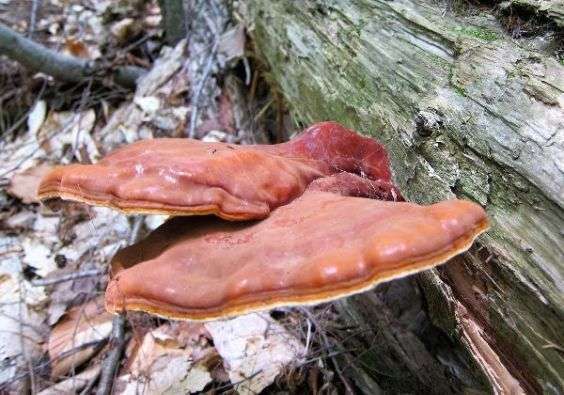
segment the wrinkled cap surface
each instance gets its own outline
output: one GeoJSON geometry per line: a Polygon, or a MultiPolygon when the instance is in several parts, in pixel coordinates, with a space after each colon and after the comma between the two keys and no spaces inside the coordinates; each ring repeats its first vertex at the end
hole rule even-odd
{"type": "Polygon", "coordinates": [[[325,191],[319,185],[310,189],[290,204],[278,208],[264,221],[249,223],[224,222],[214,217],[185,218],[179,217],[171,219],[142,241],[119,252],[112,262],[112,277],[106,292],[106,307],[112,312],[135,310],[148,312],[169,318],[195,320],[211,320],[281,306],[318,303],[365,291],[382,282],[434,267],[469,248],[474,239],[488,227],[488,221],[483,208],[473,203],[460,200],[451,200],[428,206],[347,196],[325,191]]]}
{"type": "Polygon", "coordinates": [[[190,139],[158,139],[141,141],[124,147],[115,151],[96,164],[63,166],[54,168],[42,181],[38,191],[39,198],[44,201],[59,198],[115,208],[130,213],[153,213],[175,215],[213,214],[232,220],[259,219],[267,217],[272,209],[287,203],[300,195],[314,179],[344,171],[358,174],[371,179],[390,182],[390,174],[388,158],[383,147],[371,138],[363,137],[334,122],[324,122],[313,125],[297,138],[289,142],[276,145],[257,145],[241,146],[223,143],[207,143],[190,139]]]}

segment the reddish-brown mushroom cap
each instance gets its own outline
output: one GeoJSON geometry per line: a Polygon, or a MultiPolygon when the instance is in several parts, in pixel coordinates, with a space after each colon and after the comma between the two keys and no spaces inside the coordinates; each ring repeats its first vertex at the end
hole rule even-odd
{"type": "Polygon", "coordinates": [[[131,213],[153,213],[175,215],[213,214],[232,220],[259,219],[267,217],[272,209],[289,202],[300,195],[314,179],[344,171],[365,176],[373,180],[390,182],[390,172],[387,154],[382,146],[370,138],[363,137],[334,122],[324,122],[312,126],[297,138],[287,143],[272,145],[239,146],[223,143],[207,143],[190,139],[160,139],[141,141],[119,149],[93,165],[72,165],[54,168],[42,181],[37,195],[43,201],[57,198],[110,207],[131,213]]]}
{"type": "Polygon", "coordinates": [[[487,229],[488,221],[484,210],[476,204],[460,200],[451,200],[427,206],[346,196],[311,188],[290,204],[278,208],[265,220],[253,223],[224,222],[213,217],[187,218],[174,218],[163,225],[144,240],[119,252],[112,263],[113,275],[106,292],[106,305],[109,311],[139,310],[174,319],[205,320],[221,318],[280,306],[314,304],[365,291],[379,283],[431,268],[468,249],[476,237],[487,229]]]}

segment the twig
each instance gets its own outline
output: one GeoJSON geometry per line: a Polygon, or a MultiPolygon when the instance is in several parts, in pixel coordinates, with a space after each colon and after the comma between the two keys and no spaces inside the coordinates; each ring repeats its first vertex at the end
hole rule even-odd
{"type": "Polygon", "coordinates": [[[98,371],[96,375],[92,378],[82,390],[80,393],[80,395],[84,395],[91,394],[94,387],[100,376],[101,371],[98,371]]]}
{"type": "Polygon", "coordinates": [[[33,287],[42,286],[46,286],[68,281],[76,280],[77,279],[97,276],[105,274],[105,269],[92,269],[88,270],[83,270],[85,271],[71,273],[57,277],[51,278],[42,279],[34,280],[31,283],[33,287]]]}
{"type": "Polygon", "coordinates": [[[236,387],[244,383],[249,381],[255,377],[263,371],[264,370],[260,369],[249,376],[245,378],[235,382],[228,383],[216,388],[214,388],[215,392],[217,392],[232,388],[236,390],[236,387]]]}
{"type": "Polygon", "coordinates": [[[30,20],[28,32],[27,36],[31,39],[35,31],[36,24],[36,20],[39,0],[32,0],[31,5],[30,16],[30,20]]]}
{"type": "Polygon", "coordinates": [[[7,381],[3,382],[0,386],[0,393],[5,393],[1,391],[3,391],[12,383],[25,378],[35,373],[41,372],[44,369],[52,366],[53,362],[60,360],[69,356],[77,353],[86,348],[91,347],[102,347],[106,343],[106,339],[99,339],[101,340],[92,341],[81,345],[72,349],[66,351],[57,356],[53,359],[47,361],[32,367],[31,371],[26,371],[14,376],[7,381]]]}
{"type": "MultiPolygon", "coordinates": [[[[113,383],[118,367],[122,353],[126,343],[125,332],[125,314],[118,314],[113,320],[112,325],[112,337],[110,341],[112,348],[104,360],[102,369],[99,378],[99,382],[96,395],[107,395],[111,393],[113,383]]],[[[134,220],[128,242],[130,245],[135,243],[139,237],[144,218],[144,216],[137,216],[134,220]]],[[[86,387],[91,387],[92,382],[86,387]]]]}
{"type": "MultiPolygon", "coordinates": [[[[68,123],[62,130],[58,129],[50,135],[45,137],[33,150],[18,161],[18,163],[11,168],[0,174],[0,178],[4,177],[18,169],[23,164],[28,160],[34,157],[34,156],[42,147],[42,146],[53,138],[60,134],[64,134],[76,125],[76,122],[73,121],[68,123]]],[[[1,23],[0,26],[1,29],[1,23]]]]}
{"type": "Polygon", "coordinates": [[[65,351],[58,355],[51,361],[51,363],[58,360],[61,360],[69,356],[77,353],[85,349],[93,347],[93,348],[98,351],[107,343],[107,338],[100,339],[91,341],[78,345],[74,347],[69,350],[65,351]]]}
{"type": "Polygon", "coordinates": [[[2,178],[6,176],[16,170],[23,164],[28,160],[32,158],[41,148],[40,144],[37,147],[33,149],[30,153],[23,158],[15,165],[11,168],[0,174],[0,178],[2,178]]]}
{"type": "MultiPolygon", "coordinates": [[[[27,68],[45,73],[53,77],[58,80],[70,82],[80,82],[92,77],[97,76],[103,77],[105,73],[109,71],[104,69],[100,63],[88,60],[61,54],[33,41],[14,31],[0,23],[0,54],[5,55],[19,62],[27,68]]],[[[123,66],[115,69],[110,72],[117,84],[127,88],[134,88],[136,84],[136,80],[145,73],[144,69],[133,66],[123,66]]]]}
{"type": "Polygon", "coordinates": [[[42,99],[44,93],[47,86],[47,81],[43,81],[41,88],[34,101],[34,102],[25,113],[25,114],[16,121],[9,127],[5,131],[1,132],[4,137],[7,138],[15,131],[28,119],[29,115],[36,105],[38,101],[42,99]]]}
{"type": "Polygon", "coordinates": [[[114,379],[125,344],[125,315],[119,314],[113,319],[112,326],[112,337],[110,341],[112,348],[103,363],[96,395],[110,395],[114,379]]]}
{"type": "Polygon", "coordinates": [[[75,116],[78,117],[78,127],[74,130],[75,135],[72,146],[73,150],[73,154],[75,158],[77,158],[79,162],[83,163],[85,158],[82,157],[82,153],[80,151],[80,138],[82,130],[81,124],[82,120],[82,112],[86,104],[87,98],[90,94],[93,82],[92,78],[88,80],[87,85],[83,91],[81,95],[80,103],[75,116]]]}
{"type": "Polygon", "coordinates": [[[24,360],[27,365],[27,369],[28,369],[31,388],[31,393],[36,393],[35,388],[36,388],[35,381],[36,383],[35,376],[33,370],[33,365],[31,360],[27,352],[26,345],[24,338],[23,327],[22,310],[25,302],[22,293],[23,287],[20,279],[18,279],[19,295],[20,302],[18,306],[18,310],[20,342],[20,346],[22,351],[22,355],[24,360]]]}
{"type": "MultiPolygon", "coordinates": [[[[330,350],[332,347],[331,343],[328,337],[325,332],[325,330],[317,321],[313,314],[306,308],[299,309],[313,322],[324,343],[327,350],[330,350]]],[[[327,354],[333,363],[335,369],[345,388],[347,394],[354,394],[355,392],[352,386],[344,375],[337,360],[336,355],[332,353],[327,354]]]]}
{"type": "Polygon", "coordinates": [[[31,106],[26,112],[26,113],[17,120],[7,129],[3,132],[1,133],[7,138],[11,134],[18,128],[27,120],[30,113],[31,113],[31,109],[35,106],[31,106]]]}
{"type": "Polygon", "coordinates": [[[198,105],[199,99],[205,85],[206,81],[209,76],[212,67],[215,62],[215,57],[219,42],[220,41],[216,40],[204,69],[203,73],[196,92],[191,101],[192,110],[190,123],[190,127],[188,135],[189,138],[195,138],[195,128],[198,117],[198,105]]]}
{"type": "Polygon", "coordinates": [[[318,361],[323,360],[330,358],[332,358],[336,356],[343,355],[353,352],[361,351],[364,350],[358,347],[356,348],[351,348],[339,351],[335,351],[325,354],[320,354],[319,356],[308,359],[297,365],[297,367],[301,367],[318,361]]]}

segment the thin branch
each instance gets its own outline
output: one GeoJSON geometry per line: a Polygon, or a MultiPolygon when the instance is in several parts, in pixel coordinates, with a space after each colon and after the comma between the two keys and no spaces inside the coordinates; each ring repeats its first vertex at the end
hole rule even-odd
{"type": "Polygon", "coordinates": [[[0,23],[0,55],[5,55],[12,59],[17,61],[27,68],[47,74],[58,80],[70,82],[80,82],[93,77],[103,77],[109,73],[117,84],[127,88],[135,88],[136,80],[145,73],[144,69],[133,66],[116,67],[113,71],[103,67],[99,62],[83,59],[61,54],[29,39],[0,23]]]}
{"type": "Polygon", "coordinates": [[[38,4],[40,0],[32,0],[31,5],[30,16],[30,20],[27,37],[31,39],[35,31],[37,15],[38,8],[38,4]]]}
{"type": "Polygon", "coordinates": [[[25,304],[24,299],[22,292],[23,286],[22,288],[21,280],[18,280],[19,296],[20,302],[18,306],[18,318],[19,326],[20,342],[20,346],[22,351],[22,355],[24,360],[27,365],[27,369],[28,369],[31,388],[31,393],[36,393],[36,381],[35,376],[33,370],[33,365],[30,357],[27,351],[27,346],[25,340],[24,331],[23,327],[22,310],[25,304]]]}
{"type": "Polygon", "coordinates": [[[52,367],[54,362],[61,360],[67,357],[77,353],[85,349],[90,347],[94,347],[98,352],[101,347],[107,343],[107,339],[101,339],[85,343],[74,348],[66,351],[58,355],[54,358],[47,361],[34,366],[31,371],[25,371],[19,374],[14,376],[8,380],[0,384],[0,394],[5,392],[1,392],[7,389],[10,384],[20,380],[26,378],[30,375],[35,373],[39,373],[50,367],[52,367]]]}
{"type": "Polygon", "coordinates": [[[87,384],[82,390],[80,393],[80,395],[84,395],[91,394],[94,387],[100,376],[101,371],[99,370],[94,377],[92,377],[90,381],[87,384]]]}
{"type": "Polygon", "coordinates": [[[105,273],[105,269],[92,269],[90,270],[86,270],[78,272],[71,273],[57,277],[51,278],[33,280],[31,283],[33,287],[42,286],[46,286],[68,281],[89,277],[92,277],[102,275],[105,273]]]}
{"type": "MultiPolygon", "coordinates": [[[[100,374],[98,387],[95,395],[107,395],[111,393],[114,378],[117,372],[121,356],[126,343],[125,332],[125,323],[126,321],[125,314],[119,314],[113,319],[112,326],[112,335],[111,342],[112,348],[107,355],[100,374]]],[[[144,216],[137,216],[133,222],[128,242],[130,245],[135,243],[139,238],[142,225],[144,220],[144,216]]]]}
{"type": "Polygon", "coordinates": [[[188,135],[189,138],[195,138],[195,129],[198,118],[199,102],[200,97],[206,82],[211,72],[212,67],[214,64],[219,41],[216,40],[213,47],[206,64],[199,84],[197,88],[196,93],[191,101],[192,109],[190,124],[190,127],[188,135]]]}
{"type": "Polygon", "coordinates": [[[115,375],[117,371],[121,357],[125,344],[125,317],[122,313],[114,317],[112,325],[112,337],[110,341],[112,346],[112,348],[103,363],[102,370],[100,374],[99,384],[97,390],[96,395],[110,395],[115,375]]]}
{"type": "MultiPolygon", "coordinates": [[[[315,317],[308,308],[301,308],[300,309],[308,319],[314,323],[316,330],[319,334],[325,346],[326,350],[331,350],[332,344],[327,335],[324,328],[320,325],[315,317]]],[[[355,392],[352,386],[347,378],[346,378],[334,353],[329,353],[328,356],[331,360],[335,369],[345,388],[346,394],[354,394],[355,392]]]]}
{"type": "Polygon", "coordinates": [[[25,114],[16,121],[9,127],[4,131],[0,131],[0,136],[7,138],[22,125],[27,120],[29,115],[34,108],[37,102],[41,100],[45,91],[47,85],[47,81],[43,81],[41,88],[34,101],[34,102],[25,113],[25,114]]]}

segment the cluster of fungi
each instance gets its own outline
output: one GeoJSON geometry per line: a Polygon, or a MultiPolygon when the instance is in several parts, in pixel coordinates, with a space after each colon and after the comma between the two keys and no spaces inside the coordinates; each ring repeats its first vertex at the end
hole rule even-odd
{"type": "Polygon", "coordinates": [[[308,305],[332,300],[371,289],[379,283],[434,267],[469,248],[476,237],[488,228],[488,219],[480,205],[456,199],[425,206],[405,202],[392,182],[387,152],[376,140],[361,136],[334,122],[323,122],[312,126],[290,142],[274,145],[235,145],[174,138],[141,141],[118,149],[96,164],[55,167],[42,181],[38,193],[40,200],[61,199],[114,208],[126,213],[165,214],[173,217],[143,240],[118,252],[111,262],[110,279],[105,296],[107,310],[116,313],[132,310],[147,312],[167,318],[191,320],[212,320],[281,306],[308,305]]]}

